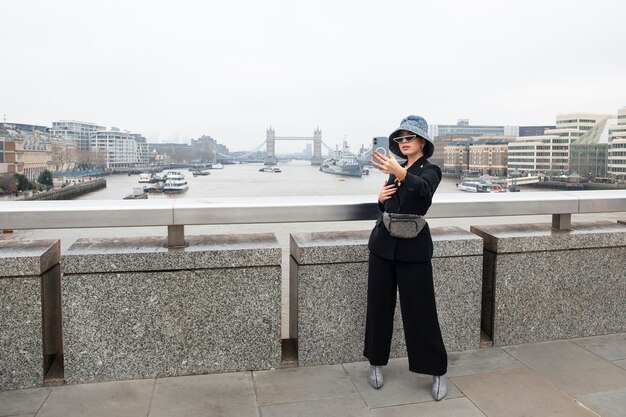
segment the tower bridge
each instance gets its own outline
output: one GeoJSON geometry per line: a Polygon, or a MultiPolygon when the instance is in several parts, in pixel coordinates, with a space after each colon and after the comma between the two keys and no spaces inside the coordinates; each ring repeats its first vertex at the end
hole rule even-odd
{"type": "Polygon", "coordinates": [[[275,148],[275,143],[277,140],[286,141],[313,141],[313,154],[311,160],[311,165],[321,165],[322,161],[322,151],[321,153],[322,138],[321,131],[318,126],[314,132],[313,137],[277,137],[273,128],[271,126],[266,132],[266,152],[265,165],[273,165],[277,163],[275,148]]]}
{"type": "Polygon", "coordinates": [[[264,160],[265,165],[273,165],[277,164],[276,152],[275,151],[276,141],[313,141],[313,154],[311,160],[311,165],[319,165],[323,162],[322,151],[322,146],[324,146],[331,154],[336,151],[322,141],[322,134],[319,127],[315,129],[313,136],[309,137],[299,136],[286,136],[284,137],[276,136],[275,131],[271,126],[266,132],[266,140],[251,150],[246,152],[245,154],[234,157],[229,155],[218,153],[219,158],[227,160],[244,160],[254,153],[261,151],[265,146],[266,150],[266,155],[264,160]]]}

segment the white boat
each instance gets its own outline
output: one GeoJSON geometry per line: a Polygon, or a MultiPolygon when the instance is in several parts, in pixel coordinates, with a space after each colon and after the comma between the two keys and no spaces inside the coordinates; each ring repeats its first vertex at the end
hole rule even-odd
{"type": "Polygon", "coordinates": [[[258,170],[261,172],[267,172],[278,173],[282,172],[280,168],[276,167],[264,167],[258,170]]]}
{"type": "Polygon", "coordinates": [[[461,183],[457,184],[458,189],[463,191],[474,192],[478,192],[478,188],[481,183],[480,181],[463,180],[461,183]]]}
{"type": "Polygon", "coordinates": [[[177,171],[169,171],[165,176],[165,183],[163,189],[163,193],[179,193],[187,191],[189,187],[188,188],[187,182],[184,175],[177,171]]]}
{"type": "Polygon", "coordinates": [[[199,170],[191,171],[193,176],[206,176],[211,174],[208,169],[206,170],[199,170]]]}
{"type": "Polygon", "coordinates": [[[505,192],[507,191],[506,187],[500,184],[494,183],[489,181],[481,180],[464,180],[459,184],[457,186],[459,190],[465,191],[483,193],[490,193],[505,192]]]}
{"type": "Polygon", "coordinates": [[[478,185],[478,192],[485,192],[492,193],[505,192],[509,191],[503,185],[492,183],[487,183],[483,184],[478,185]]]}
{"type": "Polygon", "coordinates": [[[151,174],[147,173],[141,173],[139,176],[138,182],[141,183],[150,183],[152,178],[151,174]]]}

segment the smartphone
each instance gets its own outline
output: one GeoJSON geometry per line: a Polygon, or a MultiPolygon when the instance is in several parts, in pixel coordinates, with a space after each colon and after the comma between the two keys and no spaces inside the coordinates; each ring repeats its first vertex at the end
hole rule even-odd
{"type": "Polygon", "coordinates": [[[388,138],[386,137],[374,137],[372,140],[372,150],[378,152],[383,155],[388,156],[390,155],[389,150],[389,145],[388,138]]]}

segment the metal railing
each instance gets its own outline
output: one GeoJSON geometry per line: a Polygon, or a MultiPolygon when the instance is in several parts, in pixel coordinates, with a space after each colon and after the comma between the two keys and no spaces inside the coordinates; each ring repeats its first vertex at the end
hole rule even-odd
{"type": "MultiPolygon", "coordinates": [[[[149,200],[85,200],[63,201],[13,201],[0,203],[0,229],[43,229],[168,226],[168,247],[184,246],[184,225],[197,225],[315,222],[371,220],[378,218],[379,211],[375,195],[344,196],[224,198],[149,200]]],[[[552,215],[552,227],[561,230],[570,228],[572,214],[591,213],[626,212],[626,190],[607,191],[537,192],[505,193],[437,193],[428,214],[427,218],[445,218],[532,215],[552,215]]]]}

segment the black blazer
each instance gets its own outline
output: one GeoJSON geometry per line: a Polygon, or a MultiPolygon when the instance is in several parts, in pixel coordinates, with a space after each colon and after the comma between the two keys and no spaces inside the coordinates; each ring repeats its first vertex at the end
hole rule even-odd
{"type": "MultiPolygon", "coordinates": [[[[407,213],[425,215],[431,205],[433,196],[440,182],[442,175],[439,167],[428,162],[423,156],[409,168],[405,179],[394,195],[383,204],[379,204],[381,215],[377,221],[369,239],[368,246],[370,252],[385,259],[406,262],[427,262],[432,258],[433,246],[428,224],[427,223],[417,237],[412,239],[392,238],[382,222],[382,212],[386,211],[392,213],[407,213]]],[[[395,177],[391,174],[386,184],[394,183],[395,177]]]]}

